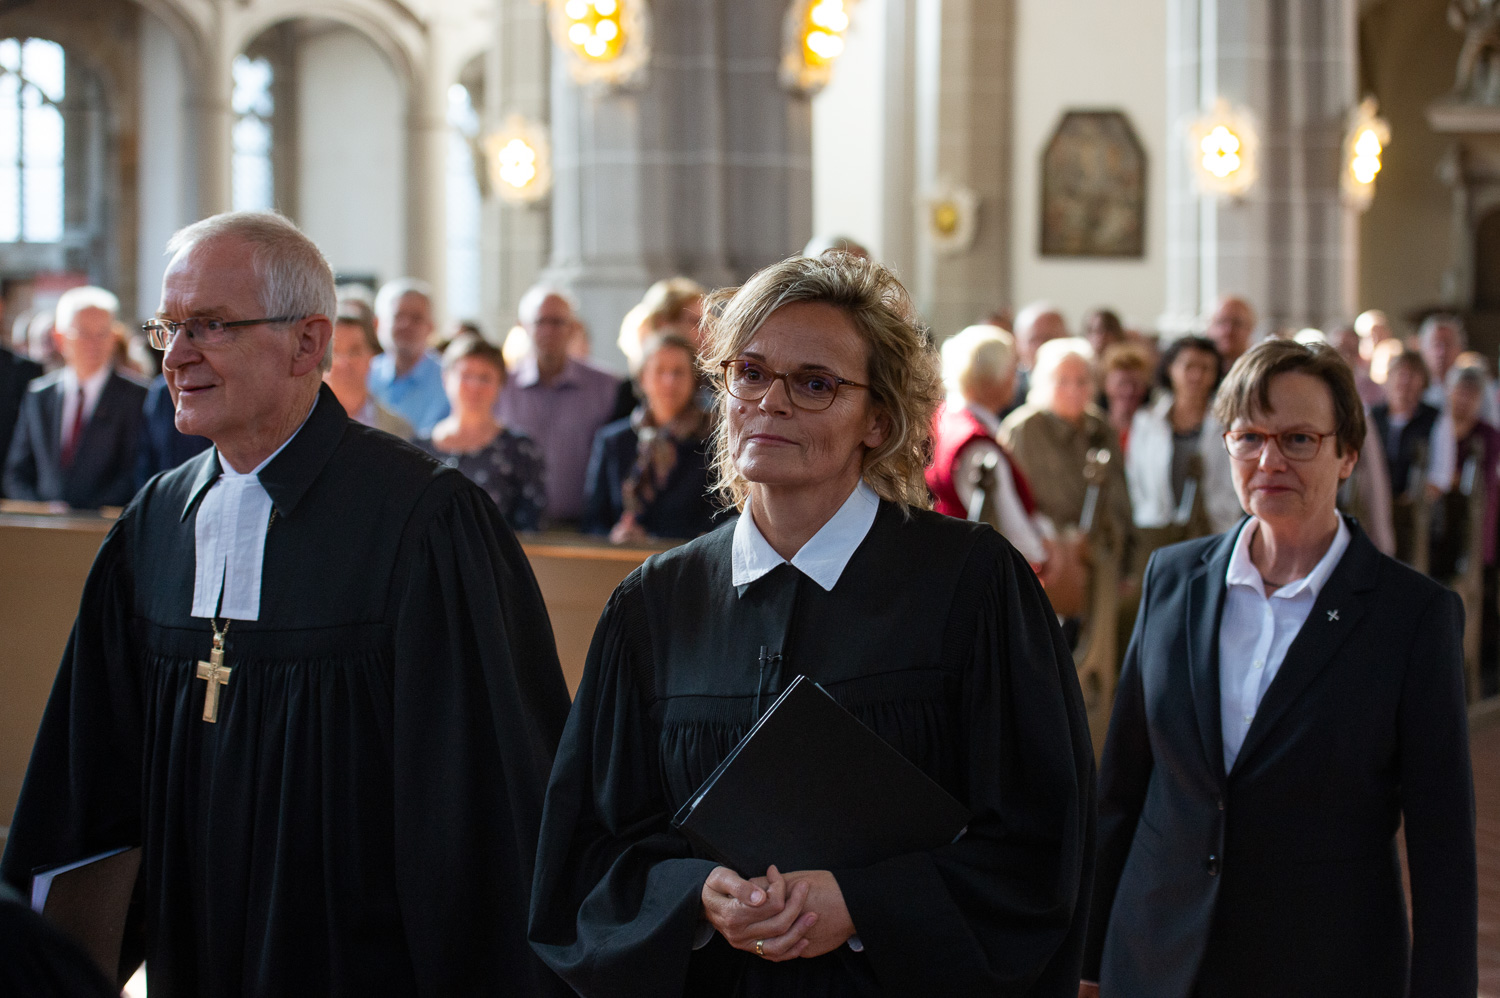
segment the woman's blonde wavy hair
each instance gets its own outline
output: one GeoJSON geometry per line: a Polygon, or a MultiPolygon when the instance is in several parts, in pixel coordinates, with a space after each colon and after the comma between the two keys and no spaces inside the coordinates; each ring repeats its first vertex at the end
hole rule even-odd
{"type": "MultiPolygon", "coordinates": [[[[771,314],[785,305],[822,302],[844,312],[867,343],[869,352],[867,380],[872,403],[884,416],[889,427],[886,440],[863,457],[863,477],[880,497],[900,505],[904,514],[910,507],[931,508],[923,471],[931,459],[933,417],[943,394],[937,351],[905,288],[892,273],[874,262],[831,250],[818,258],[794,257],[760,270],[741,287],[717,290],[705,299],[701,366],[714,385],[721,415],[726,415],[728,396],[724,387],[722,363],[737,358],[771,314]]],[[[726,501],[743,511],[751,484],[739,472],[730,453],[728,418],[717,420],[713,460],[714,484],[726,501]]]]}

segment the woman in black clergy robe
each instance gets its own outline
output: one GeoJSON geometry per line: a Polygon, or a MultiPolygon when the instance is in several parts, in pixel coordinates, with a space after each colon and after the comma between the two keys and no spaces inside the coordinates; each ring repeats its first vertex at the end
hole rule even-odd
{"type": "Polygon", "coordinates": [[[705,367],[720,378],[715,474],[743,515],[708,535],[650,560],[617,588],[599,624],[549,784],[534,885],[529,937],[540,956],[585,998],[697,995],[1076,995],[1094,841],[1093,758],[1074,666],[1045,595],[1024,559],[992,528],[930,513],[922,469],[940,387],[933,350],[900,283],[880,266],[842,254],[787,260],[714,297],[706,311],[705,367]],[[799,673],[809,677],[973,811],[966,835],[940,849],[891,857],[866,869],[730,871],[697,852],[669,819],[799,673]]]}

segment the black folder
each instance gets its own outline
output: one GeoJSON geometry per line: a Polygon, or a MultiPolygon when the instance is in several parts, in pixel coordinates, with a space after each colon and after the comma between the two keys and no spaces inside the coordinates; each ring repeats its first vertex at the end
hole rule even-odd
{"type": "Polygon", "coordinates": [[[707,854],[745,877],[763,876],[772,863],[781,871],[861,868],[898,855],[941,847],[961,836],[971,816],[966,807],[841,706],[815,682],[799,675],[673,818],[673,823],[707,854]]]}
{"type": "Polygon", "coordinates": [[[142,854],[141,847],[120,847],[73,863],[34,872],[32,888],[32,907],[80,945],[95,961],[108,980],[115,981],[119,975],[122,944],[127,913],[137,879],[142,854]]]}

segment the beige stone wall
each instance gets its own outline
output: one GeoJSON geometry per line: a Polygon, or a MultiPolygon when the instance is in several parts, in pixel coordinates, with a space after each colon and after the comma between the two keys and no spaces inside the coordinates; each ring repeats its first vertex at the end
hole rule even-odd
{"type": "Polygon", "coordinates": [[[1451,200],[1448,188],[1437,178],[1438,165],[1451,141],[1430,130],[1425,115],[1427,105],[1450,91],[1462,37],[1445,23],[1446,0],[1377,0],[1363,13],[1360,26],[1361,88],[1379,98],[1381,113],[1391,124],[1391,141],[1385,153],[1374,202],[1360,221],[1359,299],[1361,307],[1386,310],[1401,332],[1415,331],[1401,320],[1413,311],[1436,304],[1442,299],[1442,275],[1450,260],[1451,200]]]}

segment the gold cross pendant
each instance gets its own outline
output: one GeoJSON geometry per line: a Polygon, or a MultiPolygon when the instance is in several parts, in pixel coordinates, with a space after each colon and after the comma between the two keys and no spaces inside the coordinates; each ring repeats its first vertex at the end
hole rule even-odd
{"type": "Polygon", "coordinates": [[[232,670],[224,665],[224,636],[228,626],[227,621],[224,629],[220,630],[215,625],[211,654],[208,662],[201,661],[197,663],[196,678],[207,680],[202,720],[211,723],[216,723],[218,709],[220,686],[227,686],[232,670]]]}

